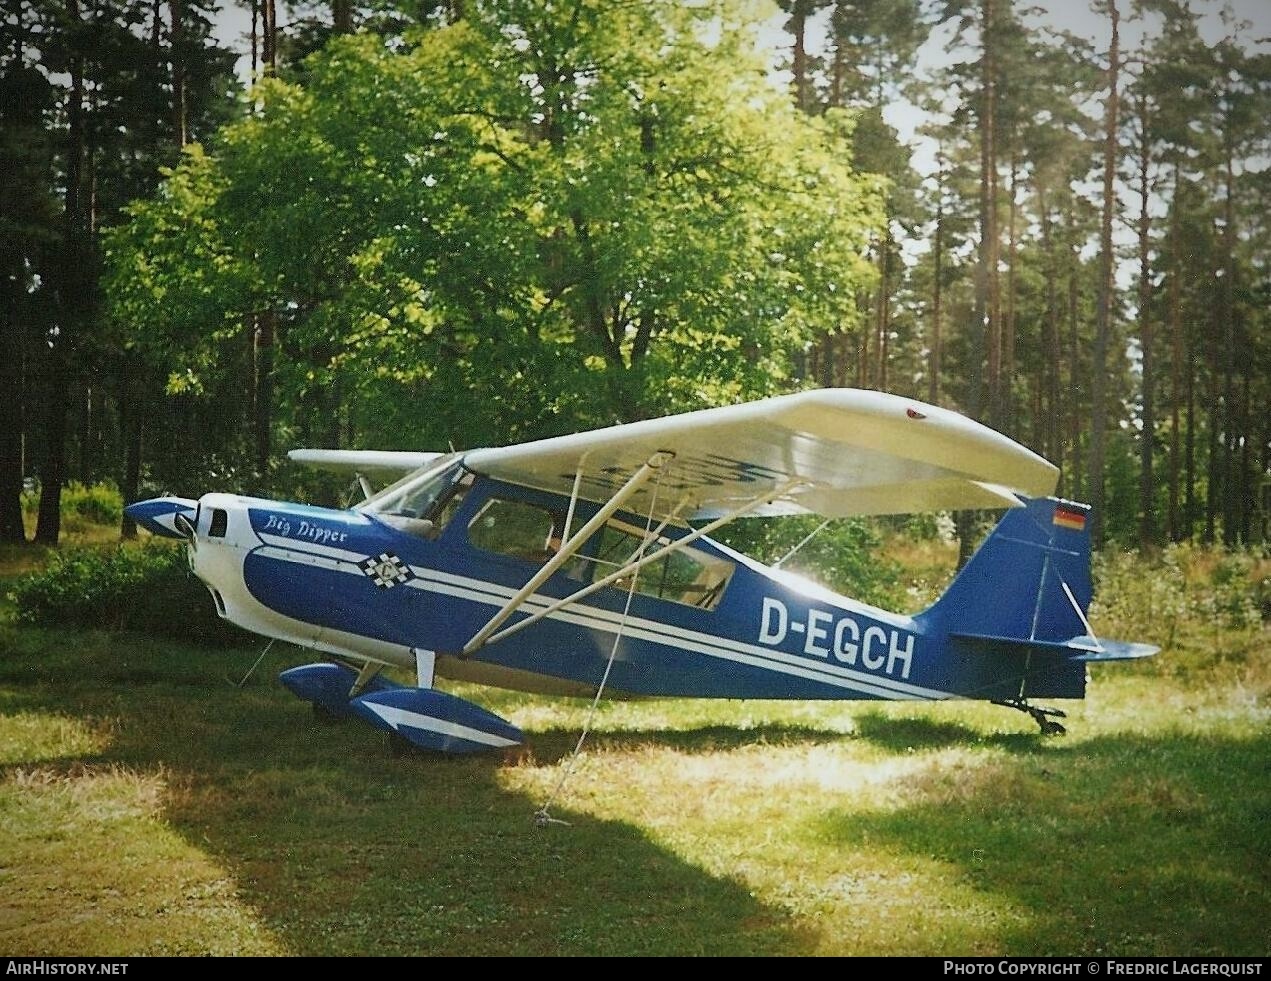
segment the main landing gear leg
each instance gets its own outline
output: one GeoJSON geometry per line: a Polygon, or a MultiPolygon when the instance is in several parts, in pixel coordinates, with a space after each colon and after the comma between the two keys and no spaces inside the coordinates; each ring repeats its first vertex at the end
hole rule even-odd
{"type": "Polygon", "coordinates": [[[996,700],[992,703],[1029,714],[1039,726],[1042,735],[1062,735],[1066,733],[1067,729],[1053,718],[1066,718],[1066,713],[1059,709],[1032,705],[1023,700],[996,700]]]}

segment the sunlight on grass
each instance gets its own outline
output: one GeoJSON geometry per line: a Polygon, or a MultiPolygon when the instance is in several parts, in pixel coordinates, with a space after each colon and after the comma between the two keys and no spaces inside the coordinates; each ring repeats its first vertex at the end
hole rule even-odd
{"type": "MultiPolygon", "coordinates": [[[[740,884],[750,896],[803,929],[808,952],[822,954],[984,954],[1033,950],[1129,953],[1228,950],[1212,933],[1214,914],[1189,919],[1182,907],[1166,927],[1148,896],[1158,888],[1222,894],[1245,936],[1267,935],[1255,902],[1266,861],[1217,867],[1194,850],[1229,834],[1234,808],[1213,792],[1211,774],[1258,753],[1254,733],[1266,731],[1266,698],[1239,679],[1260,676],[1256,661],[1213,671],[1212,685],[1196,686],[1157,675],[1107,672],[1093,683],[1089,702],[1065,704],[1073,732],[1063,739],[1041,739],[1025,717],[980,703],[832,705],[823,704],[638,702],[602,707],[588,745],[553,808],[643,828],[660,845],[689,865],[740,884]]],[[[504,707],[525,728],[560,735],[561,757],[528,757],[497,774],[501,785],[543,802],[559,782],[585,711],[579,703],[504,707]]],[[[1238,814],[1268,796],[1265,780],[1238,814]]],[[[553,826],[546,834],[570,835],[570,830],[553,826]]]]}
{"type": "MultiPolygon", "coordinates": [[[[13,769],[0,784],[0,946],[13,955],[107,955],[266,954],[287,952],[253,911],[241,901],[230,873],[166,825],[161,815],[168,786],[166,773],[141,773],[118,765],[100,769],[77,766],[66,772],[42,767],[13,769]]],[[[53,733],[35,737],[30,743],[51,744],[66,722],[52,717],[48,722],[53,733]]],[[[29,734],[35,726],[29,714],[21,726],[29,734]]]]}
{"type": "MultiPolygon", "coordinates": [[[[933,954],[955,948],[971,954],[999,950],[1004,929],[1019,929],[1030,913],[968,880],[961,870],[932,856],[915,856],[892,844],[863,840],[848,848],[827,839],[820,827],[831,815],[888,815],[909,804],[927,772],[971,771],[985,764],[983,758],[962,747],[893,757],[865,741],[848,736],[820,745],[746,745],[703,753],[649,746],[628,750],[601,749],[588,754],[567,785],[559,804],[601,819],[637,824],[680,859],[717,876],[738,881],[757,901],[815,929],[810,954],[933,954]],[[902,935],[897,935],[897,922],[907,924],[902,935]]],[[[501,771],[500,778],[507,786],[540,798],[548,794],[559,778],[560,766],[524,766],[501,771]]],[[[550,829],[548,833],[568,834],[568,829],[550,829]]]]}
{"type": "Polygon", "coordinates": [[[84,721],[56,714],[23,712],[0,716],[0,766],[24,763],[34,763],[59,759],[95,755],[104,751],[110,743],[109,727],[102,725],[91,726],[84,721]]]}

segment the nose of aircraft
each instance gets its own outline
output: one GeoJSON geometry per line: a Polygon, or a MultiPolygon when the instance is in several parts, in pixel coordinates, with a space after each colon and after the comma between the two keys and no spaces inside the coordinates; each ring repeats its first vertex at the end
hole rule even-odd
{"type": "Polygon", "coordinates": [[[192,522],[198,505],[196,500],[167,496],[135,502],[125,507],[124,512],[138,524],[157,535],[170,538],[185,539],[188,533],[179,528],[176,519],[183,515],[187,522],[192,522]]]}

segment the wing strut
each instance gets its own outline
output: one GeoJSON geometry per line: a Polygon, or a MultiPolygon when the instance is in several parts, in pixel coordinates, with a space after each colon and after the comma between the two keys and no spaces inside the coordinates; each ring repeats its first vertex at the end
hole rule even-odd
{"type": "MultiPolygon", "coordinates": [[[[488,638],[487,643],[494,643],[507,637],[566,606],[576,602],[674,551],[681,549],[701,537],[767,502],[775,500],[806,481],[791,480],[748,501],[691,533],[641,557],[639,552],[623,567],[562,599],[557,601],[510,626],[488,638]]],[[[525,595],[514,597],[504,609],[510,615],[513,610],[509,609],[530,595],[530,591],[522,590],[525,595]]],[[[471,642],[463,653],[467,655],[477,648],[471,642]]]]}
{"type": "Polygon", "coordinates": [[[570,559],[587,540],[646,482],[674,457],[674,453],[659,451],[652,454],[648,459],[590,520],[562,545],[558,551],[469,641],[460,653],[461,657],[469,656],[486,643],[488,639],[521,605],[541,585],[570,559]]]}

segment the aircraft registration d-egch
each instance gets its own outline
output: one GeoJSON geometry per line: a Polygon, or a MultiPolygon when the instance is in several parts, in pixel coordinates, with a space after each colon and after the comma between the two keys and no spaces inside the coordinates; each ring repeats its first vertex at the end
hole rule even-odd
{"type": "Polygon", "coordinates": [[[1029,714],[1045,733],[1062,733],[1061,711],[1034,700],[1084,698],[1088,664],[1149,656],[1157,647],[1096,638],[1085,616],[1091,599],[1089,507],[1052,497],[1059,473],[1051,463],[996,431],[947,410],[885,393],[827,388],[503,447],[443,453],[307,449],[291,451],[292,461],[356,474],[366,499],[343,511],[217,492],[196,500],[164,496],[130,505],[127,514],[156,534],[187,539],[191,569],[207,585],[220,616],[256,633],[324,653],[332,659],[283,671],[281,683],[323,715],[360,717],[398,742],[450,753],[498,749],[524,742],[523,731],[497,715],[434,686],[438,676],[517,690],[578,696],[809,699],[987,700],[1029,714]],[[899,615],[853,600],[779,568],[765,566],[707,537],[737,517],[814,513],[825,518],[1003,507],[1006,515],[935,604],[915,616],[899,615]],[[392,683],[382,672],[391,665],[415,672],[415,686],[392,683]]]}

